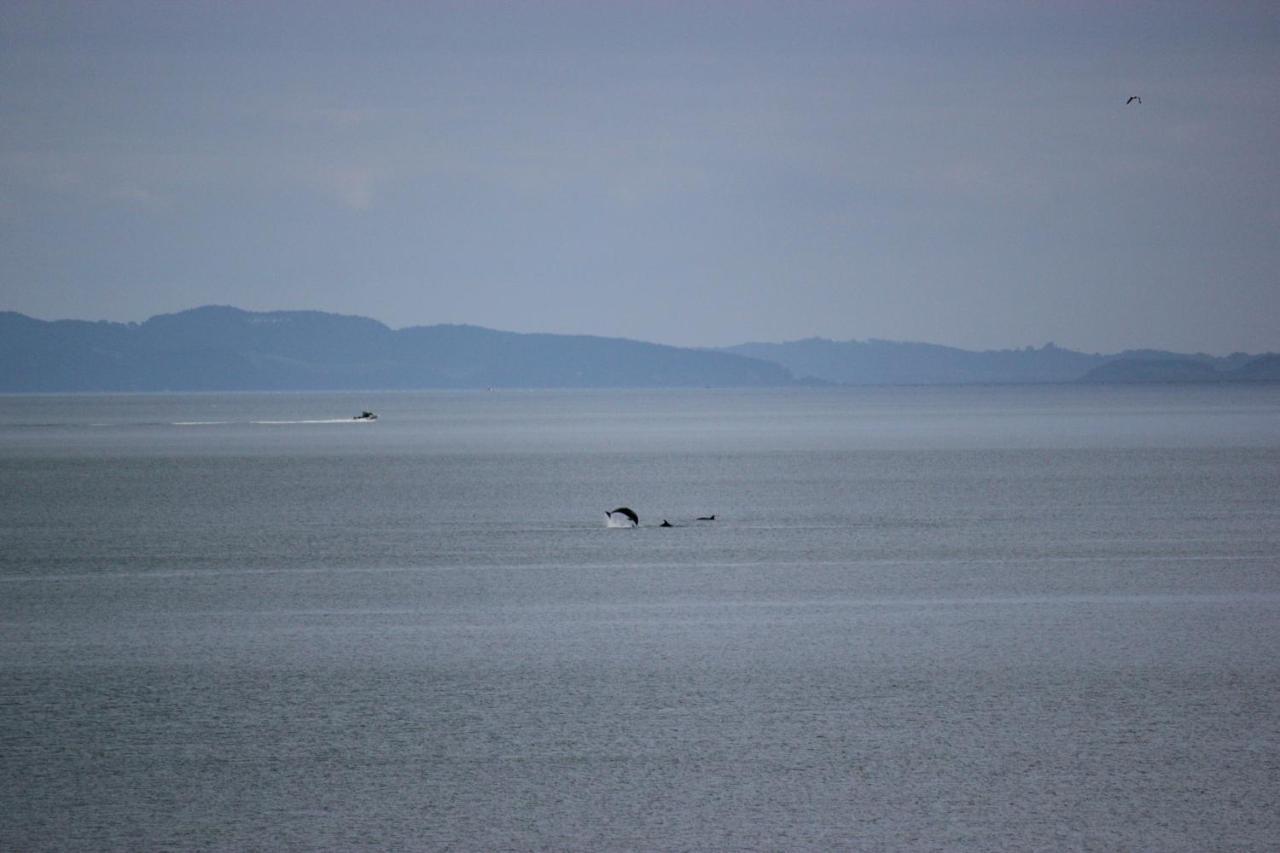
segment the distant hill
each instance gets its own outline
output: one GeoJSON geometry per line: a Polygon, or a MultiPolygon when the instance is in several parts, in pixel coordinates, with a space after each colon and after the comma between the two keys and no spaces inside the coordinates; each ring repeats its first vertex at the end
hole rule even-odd
{"type": "Polygon", "coordinates": [[[1096,383],[1171,382],[1194,382],[1215,381],[1223,375],[1211,364],[1187,358],[1154,359],[1126,357],[1111,361],[1089,371],[1080,381],[1096,383]]]}
{"type": "Polygon", "coordinates": [[[208,306],[131,323],[38,320],[14,312],[0,312],[0,392],[101,391],[347,390],[452,388],[729,387],[808,385],[909,385],[1092,382],[1280,381],[1280,356],[1236,354],[1222,358],[1145,350],[1106,355],[1080,353],[1054,346],[975,352],[937,345],[876,340],[840,342],[816,338],[785,343],[750,343],[719,350],[682,348],[622,339],[574,335],[520,334],[464,325],[433,325],[394,330],[372,319],[311,311],[251,312],[231,307],[208,306]]]}
{"type": "Polygon", "coordinates": [[[800,381],[814,380],[846,385],[928,385],[1090,382],[1224,381],[1275,378],[1274,367],[1261,356],[1256,367],[1249,367],[1254,357],[1240,353],[1221,358],[1202,354],[1190,355],[1141,349],[1110,355],[1082,353],[1058,347],[1051,343],[1039,348],[973,351],[931,344],[875,340],[841,341],[813,338],[785,343],[749,343],[727,348],[727,352],[773,361],[788,368],[800,381]]]}
{"type": "Polygon", "coordinates": [[[728,352],[772,361],[787,367],[798,378],[810,377],[846,385],[1031,383],[1074,381],[1107,360],[1107,356],[1091,355],[1060,348],[1050,344],[1038,349],[1029,348],[975,352],[940,345],[876,340],[842,342],[814,338],[786,343],[750,343],[728,348],[728,352]]]}
{"type": "Polygon", "coordinates": [[[1233,372],[1232,378],[1242,381],[1255,381],[1280,382],[1280,354],[1268,353],[1252,359],[1242,365],[1233,372]]]}
{"type": "Polygon", "coordinates": [[[43,321],[12,312],[0,313],[0,392],[84,391],[407,389],[494,387],[782,386],[794,383],[789,371],[777,364],[723,352],[687,349],[613,338],[503,332],[469,326],[442,325],[394,330],[372,319],[304,311],[255,313],[229,307],[204,307],[134,323],[43,321]]]}
{"type": "Polygon", "coordinates": [[[1088,372],[1080,381],[1095,383],[1207,382],[1235,382],[1280,381],[1280,355],[1269,354],[1242,361],[1239,356],[1218,359],[1178,357],[1154,358],[1125,354],[1088,372]]]}

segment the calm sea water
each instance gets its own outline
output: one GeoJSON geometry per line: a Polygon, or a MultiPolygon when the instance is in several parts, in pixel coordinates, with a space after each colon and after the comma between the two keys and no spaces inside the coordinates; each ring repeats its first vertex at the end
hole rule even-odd
{"type": "Polygon", "coordinates": [[[1280,842],[1280,386],[1111,388],[1043,387],[770,392],[718,391],[0,397],[0,849],[921,849],[1274,850],[1280,842]],[[624,504],[640,513],[639,530],[606,529],[604,512],[624,504]],[[366,407],[382,414],[374,424],[346,420],[366,407]]]}

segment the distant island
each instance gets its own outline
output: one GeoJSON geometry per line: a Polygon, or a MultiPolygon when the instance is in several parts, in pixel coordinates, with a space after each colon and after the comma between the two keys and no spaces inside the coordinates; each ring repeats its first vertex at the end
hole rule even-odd
{"type": "Polygon", "coordinates": [[[722,349],[685,348],[596,336],[512,333],[465,325],[420,326],[394,330],[372,319],[310,311],[251,312],[227,306],[207,306],[134,323],[38,320],[15,312],[0,312],[0,393],[58,392],[656,387],[778,387],[802,385],[856,385],[1103,382],[1215,382],[1280,381],[1280,354],[1220,356],[1140,351],[1106,355],[1080,353],[1054,346],[979,352],[919,343],[811,339],[786,343],[750,343],[722,349]]]}
{"type": "Polygon", "coordinates": [[[730,347],[725,351],[782,364],[798,377],[808,377],[842,385],[935,385],[1087,382],[1091,383],[1280,381],[1280,356],[1269,354],[1260,356],[1238,353],[1223,357],[1149,350],[1131,350],[1109,355],[1083,353],[1047,344],[1040,348],[970,351],[931,344],[876,340],[840,342],[815,338],[785,343],[751,343],[730,347]]]}

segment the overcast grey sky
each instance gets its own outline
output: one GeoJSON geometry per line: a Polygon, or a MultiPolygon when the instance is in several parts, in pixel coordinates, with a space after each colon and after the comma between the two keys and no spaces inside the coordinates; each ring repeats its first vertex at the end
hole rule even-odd
{"type": "Polygon", "coordinates": [[[818,337],[931,341],[977,349],[1056,343],[1095,352],[1140,346],[1213,352],[1280,350],[1280,4],[1216,2],[596,2],[355,2],[2,2],[0,6],[0,307],[39,317],[132,320],[215,302],[254,310],[313,309],[371,316],[394,327],[456,321],[510,330],[601,334],[689,346],[818,337]]]}

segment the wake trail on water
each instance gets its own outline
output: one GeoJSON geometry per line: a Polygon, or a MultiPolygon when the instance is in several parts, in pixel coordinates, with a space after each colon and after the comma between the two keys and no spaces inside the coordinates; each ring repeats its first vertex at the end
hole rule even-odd
{"type": "Polygon", "coordinates": [[[259,425],[296,425],[319,424],[356,424],[369,423],[370,421],[362,419],[350,418],[335,418],[331,419],[312,419],[290,420],[259,420],[251,421],[252,424],[259,425]]]}
{"type": "Polygon", "coordinates": [[[199,420],[170,422],[170,426],[181,427],[231,425],[238,424],[274,426],[328,424],[359,424],[372,422],[364,419],[344,418],[329,418],[327,419],[258,420],[245,421],[211,420],[207,421],[199,420]]]}

